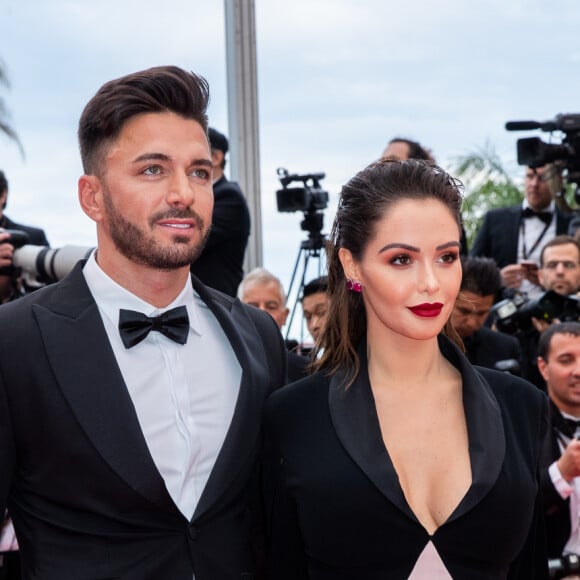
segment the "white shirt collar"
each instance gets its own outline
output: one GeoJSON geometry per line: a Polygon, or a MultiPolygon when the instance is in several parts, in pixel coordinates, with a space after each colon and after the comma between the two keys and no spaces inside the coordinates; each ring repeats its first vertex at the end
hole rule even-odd
{"type": "Polygon", "coordinates": [[[116,326],[119,320],[119,309],[126,309],[138,311],[150,316],[155,316],[172,308],[180,306],[186,306],[188,312],[190,327],[196,334],[201,335],[201,327],[197,311],[196,300],[201,300],[194,291],[189,277],[180,294],[165,308],[158,308],[150,304],[133,294],[113,280],[101,269],[96,260],[96,250],[91,253],[83,269],[83,273],[90,290],[103,314],[116,326]]]}
{"type": "MultiPolygon", "coordinates": [[[[540,211],[547,212],[554,214],[555,210],[555,203],[553,199],[548,206],[542,210],[540,211]]],[[[527,208],[531,208],[530,204],[528,203],[527,199],[524,199],[522,203],[522,210],[524,210],[527,208]]]]}

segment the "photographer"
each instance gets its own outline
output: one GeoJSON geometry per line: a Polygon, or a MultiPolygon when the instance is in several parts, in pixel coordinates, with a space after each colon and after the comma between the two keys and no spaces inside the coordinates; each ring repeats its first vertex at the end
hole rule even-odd
{"type": "MultiPolygon", "coordinates": [[[[538,271],[538,280],[544,291],[552,291],[560,295],[575,299],[580,285],[580,245],[571,236],[563,235],[554,238],[544,246],[540,256],[540,267],[538,271]]],[[[535,317],[531,318],[532,325],[531,329],[519,333],[520,342],[522,346],[524,361],[523,376],[541,388],[545,388],[544,378],[537,368],[538,342],[541,334],[554,322],[560,322],[564,320],[578,320],[580,313],[576,309],[566,313],[558,314],[551,319],[542,319],[535,317]]]]}
{"type": "Polygon", "coordinates": [[[542,498],[544,505],[548,553],[553,569],[563,572],[552,577],[560,577],[569,572],[579,570],[569,565],[575,561],[569,555],[580,555],[580,442],[577,438],[580,434],[580,339],[580,322],[567,322],[551,325],[542,335],[539,342],[538,367],[546,382],[550,409],[549,415],[550,425],[549,435],[545,440],[542,456],[542,472],[541,476],[542,498]]]}
{"type": "Polygon", "coordinates": [[[462,268],[462,278],[460,290],[450,318],[452,324],[464,343],[466,355],[472,364],[492,368],[498,368],[497,363],[511,361],[510,370],[516,374],[520,372],[520,348],[517,338],[492,330],[484,326],[496,297],[501,288],[501,277],[498,267],[491,258],[483,258],[467,257],[463,256],[461,260],[462,268]]]}
{"type": "Polygon", "coordinates": [[[549,181],[554,178],[552,168],[547,166],[540,167],[527,167],[525,175],[525,198],[523,203],[509,207],[492,209],[487,212],[472,247],[471,255],[493,258],[501,269],[502,285],[506,288],[511,288],[527,293],[529,297],[537,297],[542,291],[537,278],[537,267],[543,247],[556,236],[567,233],[572,215],[561,211],[555,203],[549,181]]]}

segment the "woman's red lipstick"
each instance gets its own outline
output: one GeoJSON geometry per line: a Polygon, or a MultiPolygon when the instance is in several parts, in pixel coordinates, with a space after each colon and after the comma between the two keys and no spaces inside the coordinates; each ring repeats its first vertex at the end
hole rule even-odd
{"type": "Polygon", "coordinates": [[[443,307],[443,303],[424,303],[412,307],[408,307],[411,312],[418,316],[430,318],[435,317],[439,315],[443,307]]]}

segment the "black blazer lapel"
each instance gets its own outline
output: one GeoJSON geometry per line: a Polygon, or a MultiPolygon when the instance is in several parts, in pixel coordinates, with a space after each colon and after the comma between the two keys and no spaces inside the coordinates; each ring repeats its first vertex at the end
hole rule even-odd
{"type": "Polygon", "coordinates": [[[370,385],[366,355],[366,340],[358,350],[361,363],[361,369],[354,383],[345,391],[345,375],[342,371],[337,373],[331,378],[329,390],[329,408],[332,422],[340,441],[354,461],[380,491],[396,506],[412,520],[418,521],[409,507],[399,484],[398,477],[383,442],[376,408],[370,385]]]}
{"type": "MultiPolygon", "coordinates": [[[[329,393],[329,407],[332,421],[338,437],[349,454],[379,490],[395,505],[412,519],[417,521],[406,501],[398,480],[396,472],[383,442],[375,404],[369,382],[365,344],[358,350],[361,361],[361,369],[355,381],[348,390],[344,389],[344,373],[338,373],[331,379],[329,393]]],[[[438,340],[443,354],[461,372],[463,380],[463,394],[469,441],[469,451],[472,475],[472,486],[447,521],[455,519],[481,501],[495,483],[499,475],[505,454],[505,444],[503,424],[499,406],[489,386],[453,344],[442,335],[438,340]]]]}
{"type": "Polygon", "coordinates": [[[472,476],[472,485],[454,512],[450,516],[449,521],[455,519],[479,503],[490,490],[498,479],[505,457],[506,447],[503,422],[500,407],[491,389],[485,380],[469,362],[465,356],[445,337],[441,335],[438,340],[443,355],[461,372],[463,383],[463,402],[467,425],[472,476]]]}
{"type": "Polygon", "coordinates": [[[192,276],[194,288],[216,317],[228,338],[242,369],[241,383],[232,421],[207,483],[201,496],[192,520],[202,517],[231,485],[241,470],[247,467],[249,461],[254,462],[261,425],[262,408],[270,381],[264,348],[256,335],[256,329],[239,300],[227,297],[206,287],[196,278],[192,276]]]}
{"type": "Polygon", "coordinates": [[[515,264],[518,260],[518,248],[519,234],[522,217],[522,205],[516,205],[508,208],[509,221],[506,225],[505,236],[503,246],[509,254],[507,257],[507,264],[515,264]]]}
{"type": "Polygon", "coordinates": [[[149,500],[166,507],[174,505],[167,491],[163,480],[155,466],[142,433],[134,407],[111,348],[99,312],[82,274],[82,264],[78,264],[66,279],[60,282],[56,292],[45,295],[52,300],[43,300],[33,307],[50,365],[59,386],[84,431],[102,457],[133,489],[149,500]]]}

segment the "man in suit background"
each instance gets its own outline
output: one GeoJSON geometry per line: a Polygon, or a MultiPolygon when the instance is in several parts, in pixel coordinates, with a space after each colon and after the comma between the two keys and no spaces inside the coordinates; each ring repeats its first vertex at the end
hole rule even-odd
{"type": "Polygon", "coordinates": [[[551,325],[540,337],[538,366],[546,382],[550,403],[550,425],[549,436],[545,439],[542,464],[542,495],[544,503],[548,552],[549,558],[558,558],[565,554],[573,554],[580,555],[580,529],[578,516],[580,507],[580,442],[578,438],[580,434],[580,322],[567,322],[551,325]]]}
{"type": "Polygon", "coordinates": [[[557,235],[566,234],[572,215],[564,213],[556,207],[548,181],[551,177],[546,166],[537,168],[527,167],[525,177],[524,201],[514,206],[489,210],[486,214],[472,246],[471,255],[493,258],[501,271],[503,287],[525,292],[531,297],[537,297],[542,291],[537,276],[537,269],[542,248],[546,243],[557,235]]]}
{"type": "Polygon", "coordinates": [[[55,580],[85,578],[220,580],[254,577],[250,500],[255,485],[262,405],[269,392],[285,382],[285,348],[278,328],[270,317],[202,284],[189,273],[207,238],[213,208],[212,165],[206,131],[209,90],[205,79],[176,67],[156,67],[107,82],[86,105],[79,122],[79,139],[84,172],[77,185],[81,207],[96,224],[97,248],[86,261],[80,262],[66,279],[0,307],[0,515],[8,506],[20,545],[24,580],[55,580]]]}
{"type": "MultiPolygon", "coordinates": [[[[256,267],[243,278],[238,290],[238,296],[241,301],[269,313],[281,329],[286,323],[289,312],[286,302],[287,298],[280,279],[264,268],[256,267]]],[[[307,375],[308,358],[289,349],[287,353],[288,363],[288,382],[293,382],[307,375]]]]}
{"type": "Polygon", "coordinates": [[[455,329],[463,340],[466,351],[466,355],[472,364],[492,368],[499,368],[495,366],[502,361],[507,364],[511,360],[509,370],[519,375],[520,367],[520,352],[518,340],[514,337],[487,328],[485,324],[501,286],[501,277],[498,267],[492,259],[486,258],[462,257],[462,280],[459,294],[450,318],[455,329]]]}
{"type": "Polygon", "coordinates": [[[210,127],[208,132],[210,141],[213,177],[214,206],[209,237],[201,254],[191,267],[191,271],[205,284],[235,297],[240,283],[243,277],[243,265],[245,252],[250,231],[250,215],[246,200],[238,184],[227,179],[224,173],[226,162],[225,157],[229,149],[229,144],[225,135],[210,127]]]}
{"type": "Polygon", "coordinates": [[[8,181],[3,171],[0,170],[0,228],[11,230],[17,230],[25,232],[28,236],[29,240],[28,242],[32,245],[49,246],[44,230],[39,228],[21,224],[13,221],[4,213],[7,204],[8,192],[9,188],[8,181]]]}

